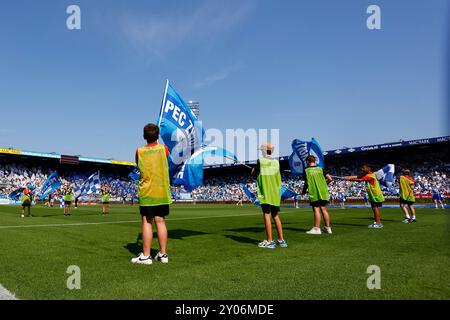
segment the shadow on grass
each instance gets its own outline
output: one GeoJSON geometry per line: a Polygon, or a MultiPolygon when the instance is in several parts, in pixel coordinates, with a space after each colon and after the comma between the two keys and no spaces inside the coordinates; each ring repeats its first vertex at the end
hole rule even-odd
{"type": "Polygon", "coordinates": [[[242,243],[251,244],[256,244],[261,241],[260,240],[256,240],[251,238],[240,236],[229,235],[225,235],[226,238],[242,243]]]}
{"type": "Polygon", "coordinates": [[[245,228],[240,228],[228,229],[224,231],[236,232],[241,233],[239,232],[259,233],[264,232],[265,228],[263,227],[243,227],[245,228]]]}
{"type": "MultiPolygon", "coordinates": [[[[205,235],[209,233],[203,232],[190,230],[180,229],[175,229],[173,230],[168,230],[168,238],[171,239],[183,240],[187,237],[201,235],[205,235]]],[[[125,245],[124,248],[130,252],[136,255],[142,252],[142,233],[139,233],[136,242],[125,245]]],[[[152,246],[157,242],[157,232],[153,232],[153,241],[152,246]]],[[[151,256],[158,254],[158,250],[151,248],[151,256]]]]}

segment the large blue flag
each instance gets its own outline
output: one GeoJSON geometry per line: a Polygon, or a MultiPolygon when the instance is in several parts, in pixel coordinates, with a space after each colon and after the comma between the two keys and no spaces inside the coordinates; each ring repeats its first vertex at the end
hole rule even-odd
{"type": "MultiPolygon", "coordinates": [[[[247,197],[253,204],[259,206],[260,204],[257,195],[249,190],[245,184],[241,183],[240,184],[240,185],[247,197]]],[[[297,193],[290,189],[282,185],[280,195],[281,193],[281,200],[289,199],[294,197],[298,195],[297,193]]]]}
{"type": "Polygon", "coordinates": [[[181,167],[179,171],[175,175],[173,182],[178,185],[182,185],[188,190],[186,191],[191,191],[195,188],[203,184],[203,170],[204,158],[209,155],[232,159],[237,162],[237,158],[231,153],[225,149],[219,147],[213,146],[204,146],[196,151],[181,167]]]}
{"type": "Polygon", "coordinates": [[[39,200],[43,200],[46,196],[50,194],[54,191],[61,187],[61,183],[58,176],[56,172],[54,172],[48,176],[47,180],[46,180],[41,188],[40,192],[41,196],[40,195],[39,200]]]}
{"type": "Polygon", "coordinates": [[[8,195],[8,198],[11,200],[19,201],[21,195],[25,189],[28,189],[33,192],[33,191],[35,188],[35,186],[31,185],[27,185],[29,186],[20,187],[13,191],[8,195]]]}
{"type": "Polygon", "coordinates": [[[324,159],[323,152],[319,144],[316,139],[312,138],[311,142],[294,139],[291,144],[293,152],[289,158],[289,162],[292,174],[295,175],[301,175],[306,167],[306,157],[310,155],[314,155],[318,160],[317,166],[324,168],[324,159]]]}
{"type": "Polygon", "coordinates": [[[205,146],[204,141],[205,130],[202,124],[196,117],[191,110],[189,106],[174,89],[167,80],[159,117],[158,123],[160,130],[160,135],[164,143],[168,147],[169,153],[169,171],[171,183],[184,186],[189,191],[203,184],[203,168],[205,155],[214,155],[229,158],[237,161],[236,157],[226,150],[218,147],[209,146],[205,146]]]}
{"type": "Polygon", "coordinates": [[[395,164],[388,164],[384,166],[379,170],[377,172],[376,170],[375,174],[381,186],[383,186],[389,189],[391,188],[394,181],[395,168],[395,164]]]}
{"type": "Polygon", "coordinates": [[[160,130],[160,135],[164,143],[168,147],[171,160],[176,166],[180,166],[186,161],[199,149],[203,146],[203,140],[205,131],[201,123],[193,113],[188,105],[174,89],[167,80],[158,122],[160,130]]]}
{"type": "Polygon", "coordinates": [[[281,199],[283,200],[292,198],[298,195],[297,194],[295,191],[294,191],[284,186],[282,186],[281,189],[281,199]]]}
{"type": "Polygon", "coordinates": [[[89,178],[85,180],[79,189],[78,189],[74,192],[75,198],[82,196],[99,193],[101,189],[100,174],[101,173],[97,172],[93,174],[89,177],[89,178]]]}
{"type": "Polygon", "coordinates": [[[240,183],[240,185],[246,195],[248,199],[249,200],[255,205],[259,206],[260,204],[256,194],[250,191],[247,187],[247,186],[242,183],[240,183]]]}
{"type": "Polygon", "coordinates": [[[138,167],[136,166],[133,170],[133,171],[129,173],[128,177],[132,180],[136,182],[139,181],[140,177],[140,171],[138,167]]]}

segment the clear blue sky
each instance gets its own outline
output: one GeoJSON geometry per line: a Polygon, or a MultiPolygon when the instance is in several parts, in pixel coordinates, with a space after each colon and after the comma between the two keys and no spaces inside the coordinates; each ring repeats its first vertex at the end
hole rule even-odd
{"type": "Polygon", "coordinates": [[[144,124],[157,120],[165,79],[169,78],[184,99],[199,99],[203,124],[209,128],[281,128],[281,154],[289,154],[292,138],[317,138],[325,149],[445,135],[449,134],[448,125],[448,70],[449,6],[447,0],[419,1],[340,0],[278,1],[271,0],[201,1],[87,0],[9,1],[0,3],[0,147],[13,147],[27,150],[132,160],[136,146],[142,144],[141,131],[144,124]],[[366,28],[366,8],[371,4],[380,5],[382,12],[382,30],[372,32],[366,28]],[[69,31],[66,27],[66,7],[74,3],[81,7],[82,31],[69,31]]]}

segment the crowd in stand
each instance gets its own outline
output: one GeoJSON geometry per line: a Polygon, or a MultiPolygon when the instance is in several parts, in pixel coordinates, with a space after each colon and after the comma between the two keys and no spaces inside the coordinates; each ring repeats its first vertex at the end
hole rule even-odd
{"type": "MultiPolygon", "coordinates": [[[[22,164],[0,163],[0,198],[6,198],[13,191],[21,187],[34,186],[36,190],[40,190],[48,177],[51,173],[51,170],[40,167],[29,167],[22,164]]],[[[106,186],[110,192],[111,198],[120,201],[129,201],[131,197],[134,197],[135,193],[136,184],[127,177],[109,174],[101,174],[101,182],[102,186],[106,186]]],[[[72,186],[74,190],[78,190],[91,173],[83,173],[63,174],[58,176],[62,186],[72,186]]],[[[52,194],[53,197],[58,198],[62,196],[63,190],[59,189],[52,194]]]]}
{"type": "MultiPolygon", "coordinates": [[[[218,176],[206,178],[203,186],[196,188],[191,194],[192,199],[199,201],[238,201],[242,198],[245,202],[247,199],[240,184],[246,185],[250,191],[256,193],[256,183],[249,175],[239,174],[224,176],[218,176]]],[[[30,167],[20,164],[0,163],[0,198],[6,198],[8,194],[20,187],[31,185],[35,186],[36,190],[40,189],[52,170],[39,167],[30,167]]],[[[421,165],[414,168],[413,173],[415,180],[414,190],[416,194],[431,195],[433,187],[443,194],[450,194],[450,180],[446,171],[442,171],[442,167],[421,165]]],[[[102,174],[101,179],[102,185],[108,187],[112,199],[118,201],[128,201],[135,196],[136,183],[124,175],[102,174]]],[[[344,193],[346,198],[360,198],[364,197],[364,184],[335,179],[329,186],[330,194],[335,200],[339,191],[344,193]]],[[[72,185],[75,190],[81,186],[90,173],[60,174],[61,185],[72,185]]],[[[283,185],[300,195],[304,181],[287,173],[282,175],[283,185]]],[[[355,174],[350,168],[340,167],[338,171],[333,168],[327,168],[329,173],[341,176],[355,174]]],[[[396,180],[391,190],[385,190],[386,196],[394,195],[399,186],[396,180]]],[[[173,194],[177,195],[184,190],[179,188],[173,188],[173,194]]],[[[60,198],[62,190],[58,190],[52,195],[60,198]]]]}

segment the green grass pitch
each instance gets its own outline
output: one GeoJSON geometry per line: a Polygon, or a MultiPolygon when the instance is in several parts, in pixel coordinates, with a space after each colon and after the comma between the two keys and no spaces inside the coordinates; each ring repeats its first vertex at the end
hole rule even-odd
{"type": "MultiPolygon", "coordinates": [[[[450,299],[450,261],[449,220],[450,210],[417,209],[418,224],[401,224],[402,215],[399,209],[381,209],[385,229],[371,230],[366,227],[372,221],[370,209],[330,209],[334,234],[317,236],[308,235],[304,232],[313,226],[311,209],[282,209],[281,215],[289,248],[261,249],[255,245],[265,237],[260,208],[248,205],[241,207],[233,205],[172,205],[168,219],[170,264],[165,265],[154,262],[152,266],[134,265],[128,261],[141,250],[140,229],[138,206],[112,206],[110,216],[100,216],[100,206],[85,206],[73,211],[73,217],[63,217],[61,208],[32,207],[33,218],[20,218],[20,207],[0,206],[0,283],[20,299],[450,299]],[[81,290],[70,290],[66,288],[67,268],[72,264],[81,268],[81,290]],[[368,290],[367,285],[369,265],[378,265],[381,271],[381,289],[368,290]]],[[[152,246],[157,249],[157,241],[152,246]]]]}

